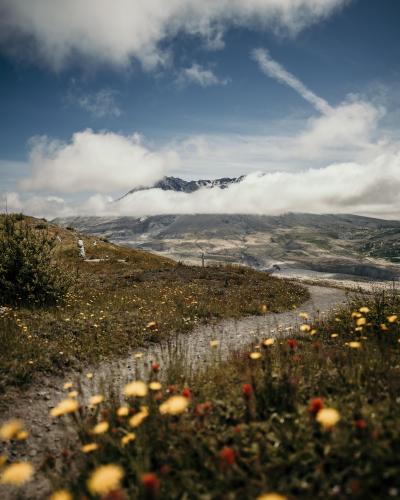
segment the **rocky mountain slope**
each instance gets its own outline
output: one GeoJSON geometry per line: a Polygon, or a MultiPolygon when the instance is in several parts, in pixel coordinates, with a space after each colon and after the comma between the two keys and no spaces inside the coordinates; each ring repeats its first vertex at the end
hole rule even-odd
{"type": "Polygon", "coordinates": [[[164,215],[138,218],[132,217],[73,217],[54,220],[60,225],[73,227],[85,232],[102,236],[117,243],[149,250],[181,260],[200,263],[203,253],[207,262],[235,262],[259,268],[266,268],[278,263],[282,269],[299,269],[380,279],[390,279],[400,276],[400,222],[349,215],[288,214],[280,216],[246,215],[199,214],[195,215],[164,215]]]}

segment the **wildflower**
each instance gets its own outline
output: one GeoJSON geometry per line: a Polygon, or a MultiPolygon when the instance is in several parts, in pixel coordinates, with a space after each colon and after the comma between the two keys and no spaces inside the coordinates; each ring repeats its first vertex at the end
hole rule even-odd
{"type": "Polygon", "coordinates": [[[383,324],[380,324],[380,327],[382,331],[388,331],[389,329],[385,323],[381,323],[383,324]]]}
{"type": "Polygon", "coordinates": [[[360,313],[364,313],[366,314],[370,312],[370,309],[368,307],[364,306],[360,308],[359,307],[359,311],[360,313]]]}
{"type": "Polygon", "coordinates": [[[160,365],[158,363],[154,362],[153,364],[152,362],[151,368],[154,373],[155,373],[159,372],[160,368],[160,365]]]}
{"type": "Polygon", "coordinates": [[[154,494],[154,495],[158,493],[160,486],[160,481],[158,477],[155,473],[146,473],[141,475],[141,482],[144,488],[154,494]]]}
{"type": "Polygon", "coordinates": [[[355,421],[355,425],[358,430],[365,430],[367,427],[367,423],[364,419],[360,418],[355,421]]]}
{"type": "Polygon", "coordinates": [[[124,473],[123,469],[119,466],[114,464],[107,464],[99,467],[92,473],[87,482],[88,490],[89,488],[90,493],[94,494],[104,495],[110,492],[119,488],[121,481],[124,477],[124,473]]]}
{"type": "Polygon", "coordinates": [[[104,400],[104,396],[100,395],[95,395],[90,398],[90,404],[91,406],[95,406],[103,402],[104,400]]]}
{"type": "Polygon", "coordinates": [[[93,378],[93,373],[87,373],[86,376],[86,378],[91,379],[93,378]]]}
{"type": "Polygon", "coordinates": [[[296,348],[297,346],[297,341],[294,339],[289,339],[287,342],[288,345],[292,350],[296,348]]]}
{"type": "Polygon", "coordinates": [[[217,340],[211,340],[210,343],[210,347],[215,348],[217,348],[219,345],[219,341],[217,340]]]}
{"type": "Polygon", "coordinates": [[[365,317],[361,317],[357,319],[356,324],[358,326],[364,326],[366,323],[366,319],[365,317]]]}
{"type": "Polygon", "coordinates": [[[234,450],[230,447],[224,447],[219,453],[219,454],[221,461],[221,465],[227,466],[225,465],[232,466],[235,462],[236,458],[236,454],[234,450]]]}
{"type": "Polygon", "coordinates": [[[68,394],[68,397],[71,398],[76,398],[78,396],[78,392],[75,390],[74,391],[70,391],[68,394]]]}
{"type": "Polygon", "coordinates": [[[149,322],[146,326],[146,328],[151,329],[156,329],[157,323],[154,321],[149,322]]]}
{"type": "Polygon", "coordinates": [[[22,441],[27,439],[29,435],[27,431],[26,430],[22,430],[17,433],[16,438],[17,440],[22,441]]]}
{"type": "Polygon", "coordinates": [[[362,314],[356,311],[354,312],[352,312],[351,317],[354,318],[359,318],[363,315],[362,314]]]}
{"type": "Polygon", "coordinates": [[[150,390],[154,391],[158,391],[161,390],[162,386],[160,382],[156,381],[154,381],[149,384],[149,386],[150,390]]]}
{"type": "Polygon", "coordinates": [[[143,353],[139,352],[138,352],[134,354],[134,358],[139,359],[143,357],[143,353]]]}
{"type": "Polygon", "coordinates": [[[268,310],[268,308],[266,304],[262,304],[260,310],[261,308],[261,313],[266,314],[268,310]]]}
{"type": "Polygon", "coordinates": [[[253,394],[253,389],[251,384],[247,383],[244,383],[242,387],[242,392],[245,397],[248,398],[253,394]]]}
{"type": "Polygon", "coordinates": [[[89,443],[85,445],[84,445],[81,447],[81,451],[85,453],[89,453],[93,451],[96,451],[99,447],[97,443],[89,443]]]}
{"type": "Polygon", "coordinates": [[[17,419],[13,419],[4,423],[0,428],[0,438],[3,440],[7,441],[16,438],[19,432],[20,432],[24,429],[22,420],[17,419]]]}
{"type": "Polygon", "coordinates": [[[127,416],[129,413],[129,408],[126,406],[120,406],[117,411],[117,415],[120,417],[127,416]]]}
{"type": "Polygon", "coordinates": [[[389,323],[393,323],[397,321],[398,318],[397,315],[391,315],[387,317],[387,319],[389,323]]]}
{"type": "Polygon", "coordinates": [[[182,396],[189,399],[191,398],[191,392],[189,388],[187,387],[185,387],[182,391],[182,396]]]}
{"type": "Polygon", "coordinates": [[[304,324],[300,326],[300,331],[303,332],[309,332],[311,329],[310,325],[306,324],[304,324]]]}
{"type": "Polygon", "coordinates": [[[93,433],[96,434],[102,434],[108,431],[109,429],[109,423],[106,421],[101,421],[103,422],[99,422],[92,430],[93,433]]]}
{"type": "Polygon", "coordinates": [[[195,413],[195,415],[200,417],[205,415],[205,413],[206,413],[212,409],[212,405],[210,402],[206,402],[204,403],[200,403],[196,405],[194,413],[195,413]]]}
{"type": "Polygon", "coordinates": [[[299,313],[299,317],[305,319],[306,321],[309,317],[310,316],[306,313],[304,312],[300,312],[302,313],[299,313]]]}
{"type": "Polygon", "coordinates": [[[121,438],[121,442],[122,446],[124,446],[128,444],[130,442],[136,439],[136,435],[133,433],[127,433],[126,435],[121,438]]]}
{"type": "Polygon", "coordinates": [[[63,386],[64,389],[67,390],[73,387],[73,383],[71,382],[66,382],[63,386]]]}
{"type": "Polygon", "coordinates": [[[159,406],[159,410],[161,414],[165,414],[176,415],[183,413],[187,409],[189,402],[187,398],[182,396],[176,395],[177,396],[172,396],[159,406]]]}
{"type": "Polygon", "coordinates": [[[262,356],[260,352],[252,352],[251,354],[250,352],[249,358],[253,360],[257,360],[261,358],[262,356]]]}
{"type": "Polygon", "coordinates": [[[26,462],[17,462],[12,464],[5,468],[1,476],[0,482],[7,484],[20,485],[30,480],[34,472],[33,467],[30,463],[26,462]]]}
{"type": "Polygon", "coordinates": [[[348,346],[349,347],[353,349],[357,349],[361,348],[361,343],[357,341],[352,341],[347,344],[348,346]]]}
{"type": "Polygon", "coordinates": [[[321,424],[321,426],[325,429],[330,429],[336,425],[339,421],[340,420],[340,416],[339,412],[335,409],[331,408],[324,408],[320,410],[319,410],[316,416],[316,421],[321,424]]]}
{"type": "Polygon", "coordinates": [[[272,492],[271,493],[267,493],[259,495],[257,498],[257,500],[287,500],[287,497],[284,496],[278,493],[272,492]]]}
{"type": "Polygon", "coordinates": [[[50,411],[50,415],[53,417],[57,417],[77,411],[79,407],[79,405],[77,401],[69,398],[62,401],[55,407],[50,411]]]}
{"type": "Polygon", "coordinates": [[[275,340],[273,338],[269,338],[269,339],[264,340],[263,344],[264,346],[268,346],[273,345],[275,340]]]}
{"type": "Polygon", "coordinates": [[[324,406],[323,399],[319,397],[318,397],[311,399],[311,400],[308,407],[308,411],[312,414],[317,414],[324,406]]]}
{"type": "Polygon", "coordinates": [[[144,382],[140,381],[133,381],[125,386],[124,390],[124,394],[129,397],[144,397],[147,395],[148,391],[147,386],[144,382]]]}
{"type": "Polygon", "coordinates": [[[333,333],[332,335],[331,333],[331,338],[337,338],[338,336],[338,334],[337,333],[333,333]]]}
{"type": "Polygon", "coordinates": [[[139,412],[131,417],[129,421],[129,425],[134,428],[139,426],[148,416],[149,415],[148,408],[144,406],[142,406],[139,412]]]}
{"type": "Polygon", "coordinates": [[[57,490],[51,495],[49,500],[73,500],[73,498],[69,491],[65,490],[57,490]]]}
{"type": "Polygon", "coordinates": [[[6,464],[7,460],[7,456],[5,455],[0,455],[0,468],[1,468],[6,464]]]}

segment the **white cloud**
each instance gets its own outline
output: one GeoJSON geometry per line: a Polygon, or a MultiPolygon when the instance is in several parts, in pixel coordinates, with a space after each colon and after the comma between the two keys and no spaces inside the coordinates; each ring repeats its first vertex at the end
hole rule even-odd
{"type": "Polygon", "coordinates": [[[46,137],[40,137],[33,140],[29,159],[32,172],[30,177],[22,181],[21,188],[28,191],[37,190],[46,190],[54,192],[78,192],[82,191],[101,192],[112,192],[118,190],[132,189],[136,187],[150,185],[162,177],[169,168],[178,165],[179,161],[177,154],[171,150],[151,151],[143,144],[139,135],[125,136],[109,132],[94,133],[91,129],[75,133],[69,143],[51,140],[46,137]]]}
{"type": "MultiPolygon", "coordinates": [[[[16,50],[16,41],[31,39],[29,47],[33,49],[39,57],[54,68],[58,69],[65,65],[73,55],[78,54],[90,60],[108,62],[117,65],[127,65],[133,57],[140,60],[144,67],[152,68],[168,59],[168,53],[160,48],[160,42],[166,42],[179,32],[200,36],[208,47],[215,49],[223,46],[223,32],[227,25],[248,26],[295,34],[309,25],[327,17],[351,0],[122,0],[116,1],[108,0],[1,0],[2,25],[1,38],[3,45],[10,50],[16,50]]],[[[26,43],[20,43],[20,49],[26,54],[26,43]]]]}
{"type": "Polygon", "coordinates": [[[271,57],[267,49],[260,48],[253,51],[252,55],[259,65],[262,71],[269,76],[290,87],[300,94],[303,98],[312,104],[316,109],[322,113],[330,113],[332,110],[331,106],[322,98],[318,96],[304,85],[300,80],[289,72],[280,64],[271,57]]]}
{"type": "Polygon", "coordinates": [[[211,69],[205,68],[198,64],[194,63],[190,67],[182,69],[182,70],[178,78],[178,83],[181,84],[193,83],[199,85],[203,87],[207,87],[215,85],[226,85],[229,81],[226,79],[221,79],[217,77],[211,69]]]}
{"type": "Polygon", "coordinates": [[[112,116],[117,117],[121,116],[122,112],[116,101],[116,92],[109,89],[103,89],[98,92],[78,95],[74,97],[71,96],[71,100],[76,102],[79,106],[89,112],[94,116],[98,118],[102,118],[108,116],[112,116]]]}

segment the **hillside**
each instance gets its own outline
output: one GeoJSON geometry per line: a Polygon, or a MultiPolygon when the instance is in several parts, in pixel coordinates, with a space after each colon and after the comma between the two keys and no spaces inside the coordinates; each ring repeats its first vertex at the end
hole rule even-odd
{"type": "Polygon", "coordinates": [[[278,263],[284,270],[299,269],[360,276],[381,279],[390,279],[400,276],[400,222],[350,215],[338,215],[288,214],[280,216],[248,215],[197,214],[193,215],[164,215],[138,218],[130,217],[73,217],[54,220],[63,226],[70,226],[89,233],[104,236],[114,242],[148,250],[179,260],[199,263],[202,252],[208,261],[233,262],[252,266],[256,268],[265,268],[278,263]]]}

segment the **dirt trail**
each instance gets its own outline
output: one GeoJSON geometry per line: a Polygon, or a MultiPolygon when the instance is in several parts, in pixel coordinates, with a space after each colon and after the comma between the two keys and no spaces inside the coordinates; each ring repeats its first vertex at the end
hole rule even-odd
{"type": "MultiPolygon", "coordinates": [[[[230,351],[245,347],[257,339],[271,337],[284,337],[290,335],[299,320],[299,311],[306,312],[311,316],[321,316],[341,306],[346,300],[346,294],[343,290],[316,286],[308,286],[311,298],[298,309],[278,314],[268,314],[264,316],[252,316],[237,320],[225,320],[214,325],[199,326],[190,333],[173,337],[166,341],[134,352],[142,352],[142,358],[136,358],[133,354],[124,359],[108,361],[96,367],[89,367],[82,373],[71,373],[61,377],[46,377],[18,396],[0,416],[0,423],[11,418],[23,418],[30,435],[26,442],[14,443],[10,447],[6,446],[0,453],[7,453],[10,459],[28,459],[38,468],[47,450],[53,452],[62,449],[62,443],[65,438],[65,429],[48,416],[49,410],[65,397],[66,392],[63,388],[64,381],[73,381],[76,388],[79,383],[85,398],[101,391],[102,380],[114,381],[116,387],[123,387],[124,383],[137,377],[154,360],[165,366],[172,359],[176,359],[177,352],[195,369],[215,356],[215,350],[210,348],[210,340],[219,340],[218,355],[222,358],[226,358],[230,351]],[[88,372],[93,372],[94,376],[91,381],[84,376],[88,372]]],[[[37,478],[35,486],[29,488],[22,498],[32,499],[46,498],[44,493],[48,486],[43,478],[37,478]]],[[[17,498],[0,487],[0,499],[17,498]]]]}

